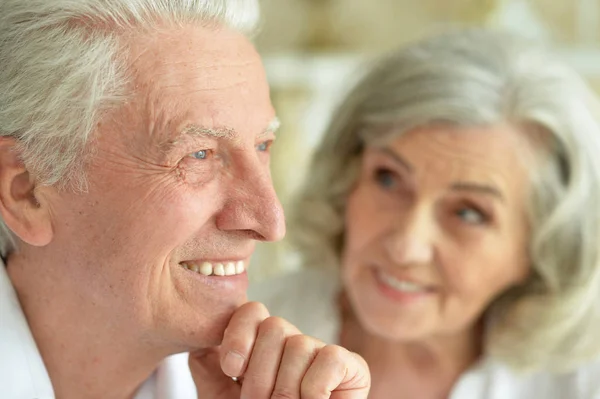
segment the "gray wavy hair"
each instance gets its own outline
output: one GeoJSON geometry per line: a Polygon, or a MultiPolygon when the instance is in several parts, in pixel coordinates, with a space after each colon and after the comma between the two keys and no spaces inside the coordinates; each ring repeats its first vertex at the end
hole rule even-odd
{"type": "Polygon", "coordinates": [[[481,30],[468,30],[448,33],[419,42],[381,60],[353,89],[334,115],[322,142],[316,152],[291,218],[291,238],[300,250],[304,265],[339,265],[344,239],[344,215],[347,197],[357,177],[364,146],[425,125],[484,126],[509,123],[526,132],[545,131],[553,145],[538,145],[539,159],[531,175],[532,183],[528,216],[531,232],[529,253],[533,272],[527,283],[500,296],[486,312],[487,328],[485,340],[485,352],[518,370],[567,370],[599,354],[600,264],[600,104],[584,82],[570,69],[544,51],[506,34],[481,30]]]}
{"type": "MultiPolygon", "coordinates": [[[[0,6],[0,136],[16,138],[24,164],[39,183],[81,190],[86,189],[85,166],[87,156],[91,151],[88,142],[104,111],[121,106],[128,97],[127,87],[130,77],[124,57],[118,57],[121,47],[118,32],[133,28],[152,29],[165,22],[177,24],[217,24],[226,26],[250,36],[254,34],[259,20],[258,0],[1,0],[0,6]]],[[[15,249],[15,240],[5,224],[0,223],[0,254],[4,256],[15,249]]]]}

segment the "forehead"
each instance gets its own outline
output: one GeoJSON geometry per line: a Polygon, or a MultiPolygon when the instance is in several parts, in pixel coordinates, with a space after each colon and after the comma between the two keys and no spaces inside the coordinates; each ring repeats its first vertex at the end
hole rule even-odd
{"type": "Polygon", "coordinates": [[[138,83],[144,84],[155,83],[162,83],[165,89],[175,89],[183,81],[191,81],[200,89],[213,89],[238,84],[247,80],[244,71],[249,68],[254,73],[260,66],[260,58],[249,41],[241,34],[223,27],[217,28],[206,28],[194,26],[185,27],[165,27],[159,30],[145,34],[140,37],[134,35],[128,39],[131,59],[138,83]],[[224,83],[222,75],[227,74],[228,81],[224,83]],[[202,77],[197,76],[198,69],[202,72],[202,77]]]}
{"type": "Polygon", "coordinates": [[[489,183],[501,187],[522,185],[527,176],[526,172],[534,160],[532,144],[525,134],[519,130],[505,124],[492,127],[462,128],[430,127],[412,130],[393,139],[387,146],[402,156],[414,169],[415,174],[420,178],[435,176],[435,181],[446,182],[459,180],[466,182],[489,183]]]}
{"type": "Polygon", "coordinates": [[[206,28],[190,26],[173,28],[166,27],[153,33],[129,37],[128,42],[129,52],[137,103],[152,136],[165,141],[191,125],[217,129],[228,129],[241,133],[248,132],[257,133],[263,131],[274,115],[270,100],[268,86],[261,61],[252,44],[241,34],[224,28],[206,28]]]}

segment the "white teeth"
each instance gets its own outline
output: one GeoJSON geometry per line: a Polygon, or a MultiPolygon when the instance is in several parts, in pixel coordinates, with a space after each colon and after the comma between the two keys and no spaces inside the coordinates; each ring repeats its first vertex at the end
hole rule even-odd
{"type": "Polygon", "coordinates": [[[184,268],[189,270],[200,274],[206,276],[232,276],[244,273],[245,271],[245,265],[244,261],[231,262],[218,263],[202,262],[200,265],[196,263],[190,262],[182,262],[181,265],[184,268]]]}
{"type": "Polygon", "coordinates": [[[236,268],[235,263],[231,262],[229,262],[224,265],[224,271],[226,276],[231,276],[236,274],[236,268]]]}
{"type": "Polygon", "coordinates": [[[236,274],[240,274],[244,273],[245,269],[245,266],[243,261],[238,261],[235,266],[235,270],[236,274]]]}
{"type": "Polygon", "coordinates": [[[401,292],[412,293],[418,293],[428,291],[424,286],[407,281],[403,280],[399,280],[383,273],[379,273],[380,280],[385,284],[401,292]]]}
{"type": "Polygon", "coordinates": [[[221,263],[216,263],[218,264],[214,265],[214,269],[213,273],[218,276],[225,276],[225,269],[223,264],[221,263]]]}
{"type": "Polygon", "coordinates": [[[209,276],[213,274],[213,266],[211,263],[207,262],[203,262],[201,266],[200,267],[200,272],[202,275],[209,276]]]}

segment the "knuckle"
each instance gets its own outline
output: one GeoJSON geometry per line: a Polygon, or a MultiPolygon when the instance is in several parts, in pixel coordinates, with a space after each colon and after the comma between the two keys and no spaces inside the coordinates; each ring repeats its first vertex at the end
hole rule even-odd
{"type": "Polygon", "coordinates": [[[254,399],[266,399],[270,398],[270,395],[271,389],[266,387],[262,385],[255,385],[253,388],[249,389],[243,389],[244,393],[243,392],[242,397],[246,397],[254,399]]]}
{"type": "Polygon", "coordinates": [[[349,351],[342,347],[337,345],[326,345],[321,349],[320,354],[327,357],[331,359],[342,360],[348,356],[349,351]]]}
{"type": "Polygon", "coordinates": [[[248,350],[249,346],[251,345],[251,341],[247,338],[240,336],[229,336],[228,341],[223,341],[221,350],[229,352],[230,351],[234,351],[239,353],[245,355],[248,350]]]}
{"type": "Polygon", "coordinates": [[[287,322],[281,318],[272,316],[265,319],[259,326],[258,330],[260,335],[284,335],[286,328],[287,322]]]}
{"type": "Polygon", "coordinates": [[[314,351],[319,345],[319,341],[310,337],[299,334],[288,337],[286,342],[285,347],[286,352],[294,353],[295,354],[314,351]]]}
{"type": "Polygon", "coordinates": [[[361,367],[367,370],[369,370],[369,367],[367,362],[361,355],[357,353],[351,352],[352,357],[356,360],[361,367]]]}
{"type": "Polygon", "coordinates": [[[298,399],[299,397],[299,392],[292,392],[292,390],[286,387],[276,387],[273,392],[271,398],[272,399],[298,399]]]}
{"type": "Polygon", "coordinates": [[[274,385],[272,381],[255,370],[245,374],[242,386],[242,393],[241,397],[253,398],[260,399],[266,399],[270,397],[274,385]]]}
{"type": "Polygon", "coordinates": [[[267,308],[263,303],[257,302],[249,302],[243,305],[242,305],[241,309],[243,309],[246,311],[258,314],[264,314],[266,319],[270,314],[267,308]]]}

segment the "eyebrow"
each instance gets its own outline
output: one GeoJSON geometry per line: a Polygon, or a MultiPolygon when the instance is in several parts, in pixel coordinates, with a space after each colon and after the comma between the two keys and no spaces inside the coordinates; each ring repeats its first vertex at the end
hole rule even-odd
{"type": "Polygon", "coordinates": [[[380,151],[389,156],[394,161],[409,172],[413,173],[414,167],[402,157],[398,154],[389,148],[385,147],[381,147],[380,151]]]}
{"type": "MultiPolygon", "coordinates": [[[[176,137],[168,142],[167,146],[169,149],[178,144],[182,138],[189,137],[199,137],[204,138],[208,137],[213,138],[217,138],[234,139],[237,135],[236,130],[230,127],[223,127],[211,128],[195,124],[190,124],[181,130],[181,131],[176,137]]],[[[259,140],[271,134],[275,134],[281,126],[281,123],[278,117],[274,117],[264,130],[258,135],[259,140]]]]}
{"type": "MultiPolygon", "coordinates": [[[[456,191],[469,191],[494,196],[503,202],[507,201],[499,189],[490,185],[480,184],[465,182],[458,182],[451,185],[451,190],[456,191]]],[[[387,147],[383,147],[379,149],[394,161],[409,172],[413,172],[414,169],[412,165],[402,157],[394,151],[387,147]]]]}
{"type": "Polygon", "coordinates": [[[452,184],[451,189],[454,191],[470,191],[493,196],[497,198],[503,202],[505,202],[505,198],[502,193],[498,189],[494,187],[489,185],[478,184],[472,183],[460,182],[452,184]]]}
{"type": "Polygon", "coordinates": [[[258,137],[262,139],[271,134],[275,134],[279,129],[281,126],[281,122],[278,117],[274,117],[268,125],[266,129],[261,132],[258,137]]]}

